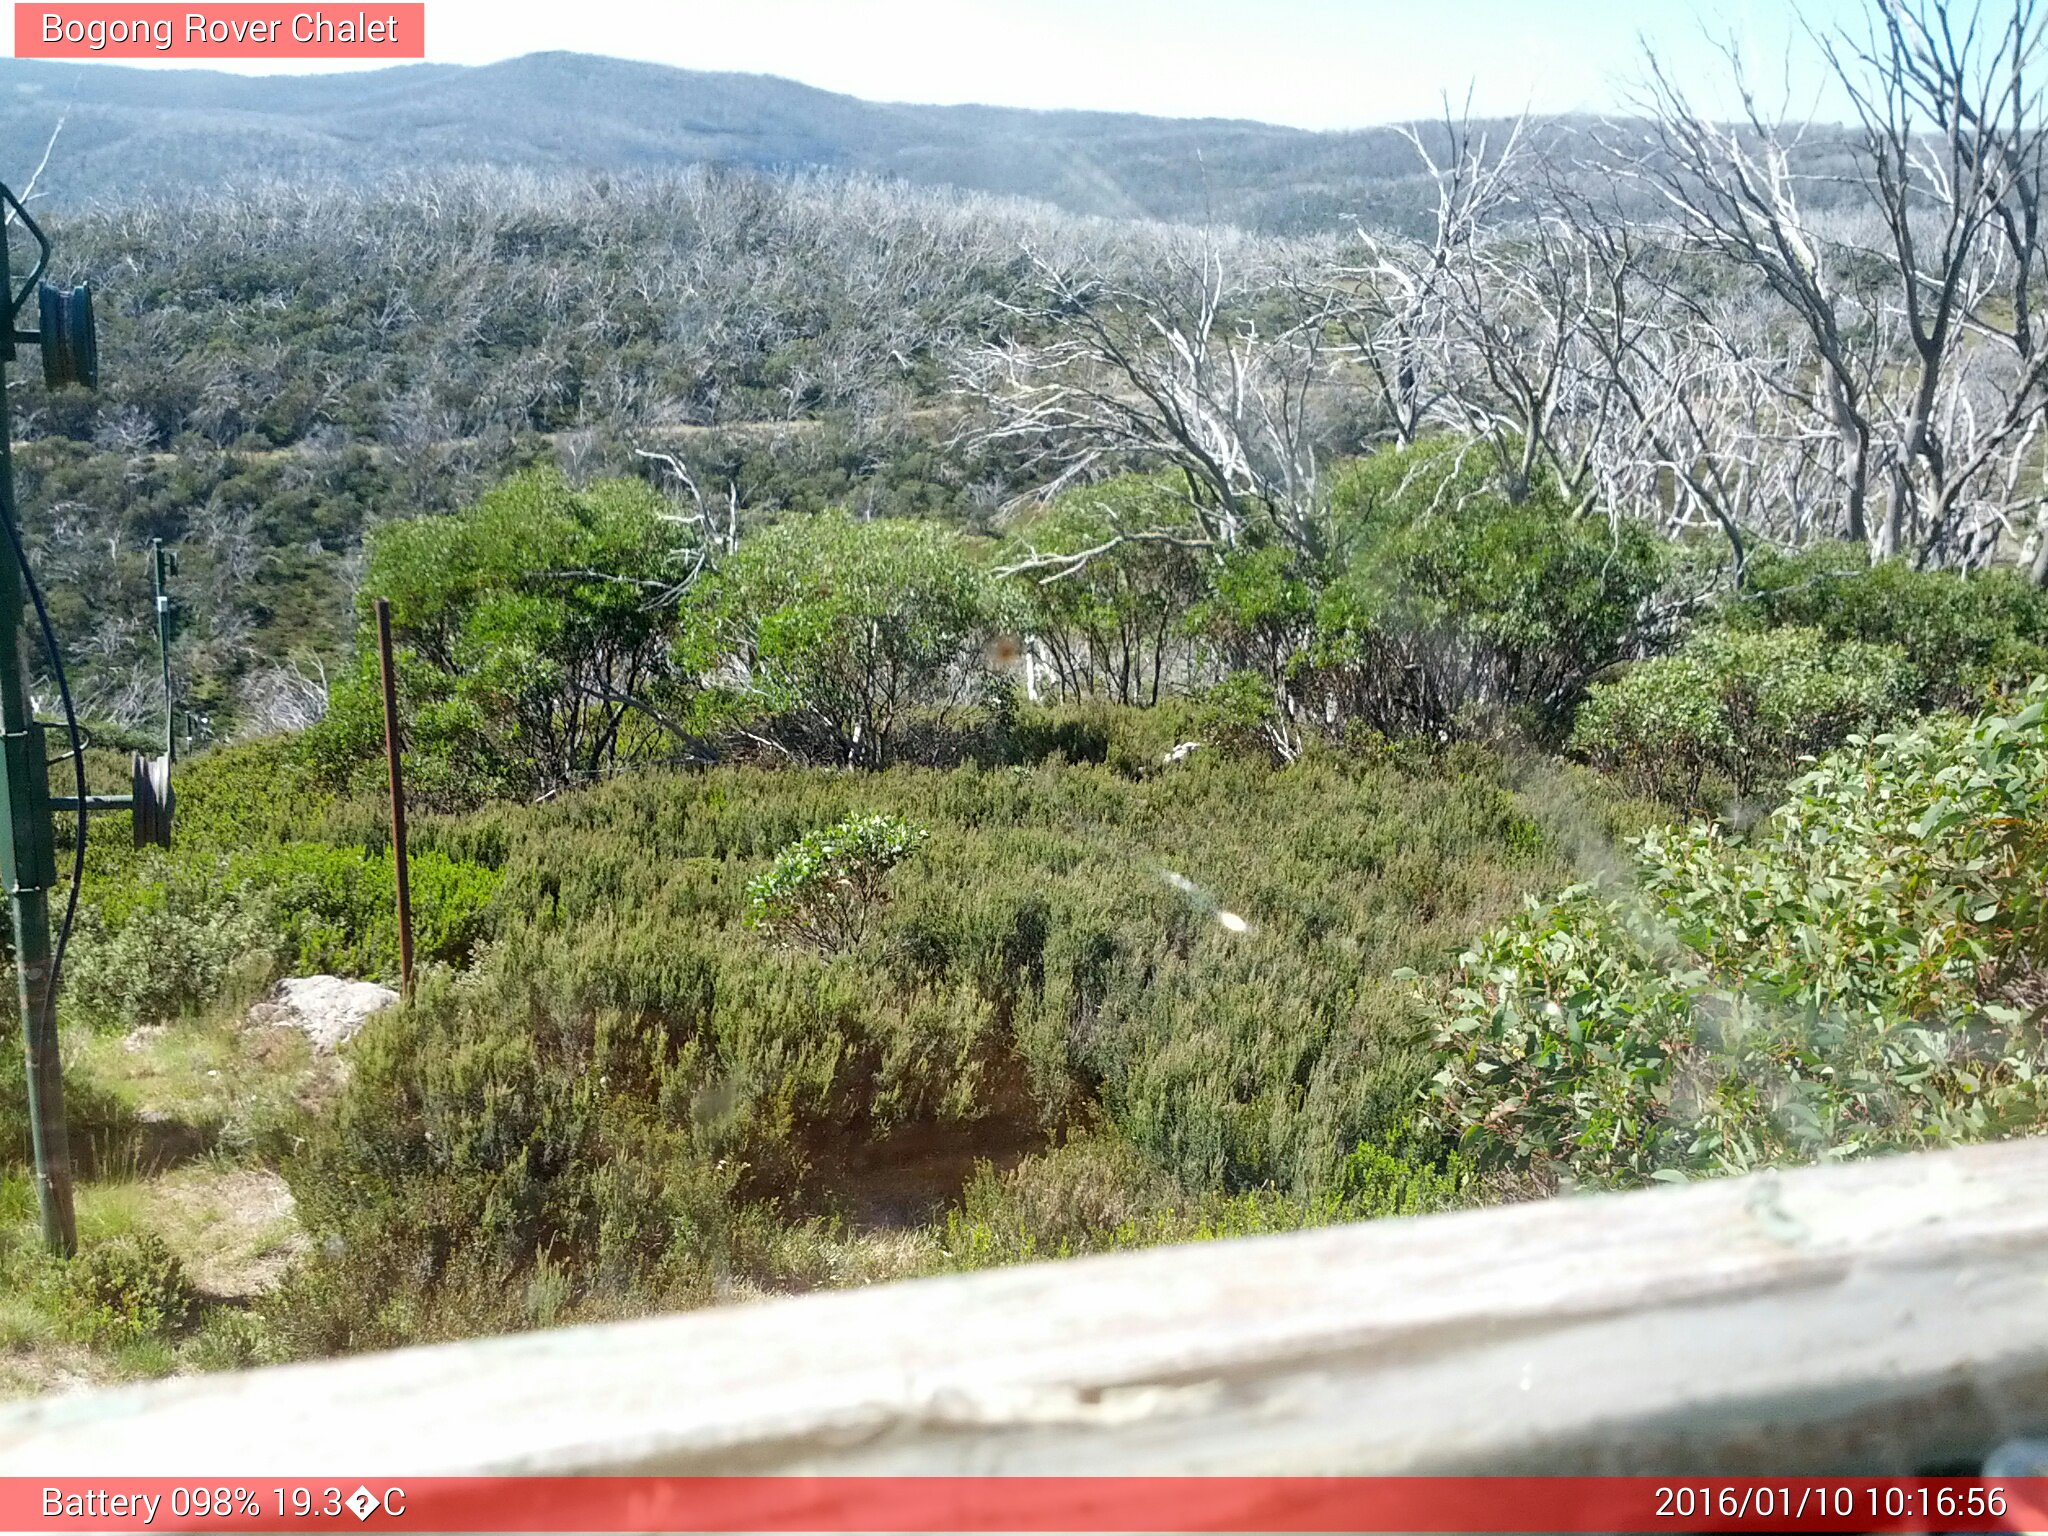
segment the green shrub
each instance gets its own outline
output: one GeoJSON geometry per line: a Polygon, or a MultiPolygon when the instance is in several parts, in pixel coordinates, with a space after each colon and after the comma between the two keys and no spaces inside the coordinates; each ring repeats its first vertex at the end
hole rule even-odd
{"type": "Polygon", "coordinates": [[[951,1268],[973,1268],[1032,1259],[1068,1256],[1134,1241],[1159,1213],[1187,1202],[1184,1192],[1134,1145],[1112,1133],[1077,1136],[1002,1171],[983,1161],[947,1217],[944,1244],[951,1268]]]}
{"type": "MultiPolygon", "coordinates": [[[[298,841],[229,861],[230,884],[257,895],[271,918],[275,943],[295,973],[330,973],[361,977],[396,977],[399,967],[393,862],[388,852],[373,855],[360,848],[298,841]]],[[[409,857],[415,953],[421,960],[456,965],[463,963],[487,930],[489,905],[498,881],[493,871],[422,848],[409,857]]]]}
{"type": "Polygon", "coordinates": [[[1048,665],[1048,689],[1065,699],[1101,698],[1125,705],[1157,705],[1164,690],[1184,682],[1191,663],[1189,611],[1210,591],[1210,574],[1185,491],[1163,477],[1132,475],[1067,493],[1052,506],[1017,529],[1002,554],[1004,564],[1030,566],[1016,580],[1028,624],[1048,665]],[[1030,562],[1097,551],[1078,567],[1030,562]]]}
{"type": "Polygon", "coordinates": [[[1747,564],[1743,593],[1722,611],[1722,621],[1736,628],[1798,627],[1818,630],[1831,642],[1853,641],[1898,648],[1911,671],[1915,701],[1921,709],[1979,707],[1987,690],[2021,688],[2029,677],[2048,671],[2048,593],[2031,585],[2023,572],[2002,567],[1968,574],[1917,570],[1901,559],[1871,566],[1863,544],[1829,544],[1792,555],[1762,550],[1747,564]]]}
{"type": "Polygon", "coordinates": [[[1211,1189],[1186,1190],[1169,1178],[1137,1148],[1112,1133],[1095,1132],[1031,1157],[1003,1173],[984,1162],[946,1218],[940,1244],[947,1268],[966,1269],[1109,1250],[1290,1230],[1331,1223],[1430,1213],[1474,1203],[1478,1186],[1472,1162],[1460,1153],[1437,1158],[1422,1155],[1396,1127],[1379,1142],[1362,1142],[1343,1159],[1330,1187],[1308,1194],[1266,1189],[1229,1194],[1211,1189]]]}
{"type": "MultiPolygon", "coordinates": [[[[391,856],[313,842],[286,842],[227,856],[196,851],[151,852],[137,861],[125,881],[94,881],[66,959],[65,1002],[81,1016],[104,1027],[125,1027],[186,1016],[237,992],[253,997],[280,974],[329,972],[352,976],[396,977],[399,962],[391,856]]],[[[488,931],[496,874],[424,849],[411,860],[416,953],[422,960],[462,964],[488,931]]]]}
{"type": "Polygon", "coordinates": [[[1213,653],[1213,663],[1228,673],[1250,673],[1278,689],[1296,667],[1303,649],[1313,635],[1320,572],[1306,569],[1286,550],[1273,546],[1229,549],[1211,569],[1212,593],[1189,615],[1189,625],[1206,640],[1213,653]]]}
{"type": "MultiPolygon", "coordinates": [[[[176,788],[175,849],[183,853],[237,851],[301,837],[328,808],[333,796],[318,783],[317,765],[309,758],[304,737],[280,735],[250,742],[211,748],[195,757],[179,759],[174,774],[176,788]]],[[[127,837],[95,830],[92,845],[99,855],[125,856],[127,837]]]]}
{"type": "Polygon", "coordinates": [[[2037,1131],[2048,1108],[2038,1086],[2047,1067],[2038,1015],[2023,1000],[2048,951],[2041,869],[2048,858],[2048,681],[2036,681],[2018,713],[1966,722],[1945,717],[1828,756],[1746,842],[1708,826],[1648,834],[1637,843],[1637,890],[1618,893],[1584,885],[1495,932],[1464,957],[1464,984],[1450,994],[1438,1043],[1452,1056],[1431,1089],[1432,1121],[1486,1161],[1601,1185],[1741,1170],[1768,1163],[2037,1131]]]}
{"type": "Polygon", "coordinates": [[[208,1308],[180,1352],[181,1363],[193,1370],[205,1372],[239,1370],[275,1362],[281,1359],[275,1339],[259,1313],[226,1305],[208,1308]]]}
{"type": "Polygon", "coordinates": [[[1806,761],[1857,733],[1871,732],[1908,710],[1913,686],[1911,671],[1897,648],[1831,640],[1815,629],[1779,629],[1750,634],[1710,628],[1670,655],[1635,664],[1618,681],[1595,686],[1579,710],[1570,747],[1604,770],[1619,773],[1636,789],[1683,806],[1701,806],[1710,792],[1725,788],[1744,798],[1781,788],[1806,761]]]}
{"type": "Polygon", "coordinates": [[[625,757],[673,750],[665,709],[674,626],[673,596],[695,561],[659,495],[642,481],[611,480],[572,490],[557,474],[537,472],[509,480],[460,513],[388,522],[368,537],[354,668],[337,681],[325,719],[308,734],[307,751],[330,783],[345,786],[376,770],[382,747],[382,690],[370,616],[375,596],[389,598],[407,739],[409,791],[422,803],[462,805],[493,796],[541,792],[585,779],[625,757]]]}
{"type": "Polygon", "coordinates": [[[70,1330],[91,1343],[110,1346],[172,1336],[186,1329],[198,1309],[198,1296],[178,1258],[153,1234],[121,1236],[88,1246],[63,1269],[60,1301],[70,1330]]]}
{"type": "Polygon", "coordinates": [[[1410,1127],[1396,1123],[1379,1141],[1362,1141],[1346,1158],[1335,1180],[1334,1198],[1353,1220],[1426,1214],[1476,1203],[1476,1168],[1469,1156],[1456,1151],[1434,1155],[1420,1144],[1410,1127]]]}
{"type": "Polygon", "coordinates": [[[805,944],[827,955],[857,944],[887,900],[883,877],[929,838],[928,830],[890,815],[852,817],[807,835],[783,850],[766,871],[747,883],[747,924],[786,942],[805,944]]]}
{"type": "Polygon", "coordinates": [[[225,860],[203,856],[183,857],[151,851],[125,886],[96,886],[94,903],[83,905],[66,961],[63,999],[82,1016],[108,1028],[159,1022],[199,1011],[238,981],[252,994],[273,978],[278,956],[271,911],[258,892],[235,887],[226,880],[225,860]]]}
{"type": "Polygon", "coordinates": [[[1265,758],[1283,758],[1294,745],[1295,737],[1272,687],[1256,673],[1239,670],[1205,691],[1200,699],[1195,725],[1202,740],[1223,750],[1265,758]]]}
{"type": "Polygon", "coordinates": [[[894,761],[902,731],[914,711],[940,718],[976,697],[986,649],[1007,624],[1007,598],[952,534],[923,523],[853,520],[839,513],[783,522],[746,540],[691,597],[684,651],[690,670],[715,691],[720,704],[711,717],[802,758],[873,768],[894,761]]]}
{"type": "Polygon", "coordinates": [[[458,985],[430,978],[413,1007],[375,1019],[352,1044],[350,1084],[341,1102],[287,1168],[303,1220],[321,1243],[265,1315],[294,1351],[323,1353],[529,1327],[520,1281],[548,1254],[561,1255],[559,1320],[614,1302],[684,1306],[708,1299],[719,1274],[774,1272],[767,1239],[776,1224],[754,1209],[741,1182],[788,1183],[793,1117],[833,1118],[834,1065],[848,1053],[831,1026],[858,1015],[859,1001],[846,984],[821,988],[804,968],[733,977],[722,995],[705,991],[718,975],[707,945],[669,945],[661,957],[617,934],[597,946],[529,933],[518,947],[499,949],[458,985]]]}
{"type": "Polygon", "coordinates": [[[1654,604],[1670,559],[1665,544],[1641,526],[1573,511],[1542,491],[1521,502],[1508,497],[1488,467],[1488,457],[1451,438],[1360,459],[1333,476],[1331,498],[1338,571],[1316,600],[1313,639],[1295,666],[1295,685],[1314,717],[1360,722],[1390,735],[1462,730],[1518,714],[1545,730],[1562,726],[1590,678],[1662,641],[1665,623],[1654,604]]]}
{"type": "MultiPolygon", "coordinates": [[[[134,850],[104,829],[93,838],[78,928],[66,960],[65,1004],[96,1024],[125,1027],[195,1013],[224,996],[256,993],[285,971],[395,977],[398,966],[394,892],[385,801],[342,801],[318,782],[321,771],[304,738],[275,737],[207,751],[180,765],[177,837],[173,850],[134,850]]],[[[484,815],[457,829],[428,816],[416,822],[411,868],[416,951],[423,959],[459,966],[487,936],[496,877],[487,859],[503,857],[503,837],[484,815]]]]}
{"type": "MultiPolygon", "coordinates": [[[[0,1191],[6,1184],[5,1170],[28,1167],[31,1156],[31,1140],[24,1073],[9,1072],[0,1077],[0,1191]]],[[[0,1059],[20,1060],[21,1045],[17,1010],[15,1016],[0,1022],[0,1059]]]]}

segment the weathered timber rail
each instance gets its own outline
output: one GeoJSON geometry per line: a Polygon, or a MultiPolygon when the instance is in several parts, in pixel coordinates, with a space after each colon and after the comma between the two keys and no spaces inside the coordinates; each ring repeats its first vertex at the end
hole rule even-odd
{"type": "Polygon", "coordinates": [[[0,1473],[160,1475],[553,1472],[1383,1473],[1416,1472],[1902,1473],[1965,1468],[2006,1437],[2048,1430],[2048,1138],[1663,1189],[1098,1257],[581,1328],[29,1401],[0,1409],[0,1473]]]}

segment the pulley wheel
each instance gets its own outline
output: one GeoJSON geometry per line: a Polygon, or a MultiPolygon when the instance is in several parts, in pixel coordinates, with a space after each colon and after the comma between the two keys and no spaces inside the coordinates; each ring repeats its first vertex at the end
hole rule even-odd
{"type": "Polygon", "coordinates": [[[90,285],[79,285],[68,289],[46,282],[40,285],[40,347],[46,384],[52,389],[73,384],[96,390],[98,378],[95,323],[90,285]]]}
{"type": "Polygon", "coordinates": [[[152,845],[170,849],[174,801],[171,779],[171,764],[168,755],[147,758],[136,752],[131,759],[133,837],[136,848],[152,845]]]}

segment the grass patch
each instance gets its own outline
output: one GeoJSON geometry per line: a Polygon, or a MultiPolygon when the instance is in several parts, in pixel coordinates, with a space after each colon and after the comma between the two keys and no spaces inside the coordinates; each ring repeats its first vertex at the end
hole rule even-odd
{"type": "Polygon", "coordinates": [[[93,1165],[110,1173],[153,1173],[203,1155],[235,1161],[276,1161],[300,1139],[308,1109],[331,1093],[337,1076],[332,1060],[317,1057],[302,1034],[289,1029],[252,1029],[236,1013],[218,1009],[200,1017],[141,1027],[125,1033],[74,1028],[66,1034],[66,1076],[88,1084],[101,1108],[97,1123],[81,1126],[93,1165]]]}
{"type": "Polygon", "coordinates": [[[82,1259],[63,1266],[44,1255],[32,1184],[20,1165],[0,1176],[0,1397],[66,1390],[77,1386],[247,1365],[276,1356],[268,1331],[248,1304],[273,1288],[304,1244],[288,1190],[273,1164],[300,1138],[312,1105],[331,1095],[338,1072],[331,1058],[317,1057],[296,1032],[250,1028],[224,1008],[203,1016],[119,1033],[70,1024],[65,1033],[67,1096],[79,1169],[74,1198],[82,1259]],[[145,1318],[128,1328],[113,1314],[98,1327],[82,1316],[74,1278],[98,1256],[154,1240],[175,1263],[192,1290],[192,1306],[169,1326],[145,1318]]]}

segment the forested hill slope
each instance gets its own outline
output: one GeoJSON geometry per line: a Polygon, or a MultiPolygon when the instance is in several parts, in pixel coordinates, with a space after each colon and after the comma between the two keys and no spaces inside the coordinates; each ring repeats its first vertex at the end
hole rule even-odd
{"type": "Polygon", "coordinates": [[[1415,153],[1393,129],[1321,134],[1247,121],[872,103],[769,76],[709,73],[558,51],[481,67],[415,65],[367,73],[273,77],[0,59],[0,176],[25,177],[60,117],[66,122],[44,182],[52,204],[122,201],[189,188],[334,178],[360,184],[402,173],[473,165],[551,171],[633,172],[711,162],[757,168],[822,167],[1045,200],[1077,213],[1184,220],[1213,216],[1269,231],[1412,220],[1425,205],[1415,153]]]}

